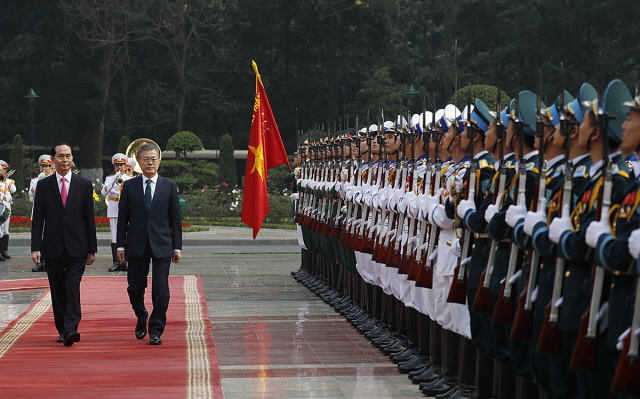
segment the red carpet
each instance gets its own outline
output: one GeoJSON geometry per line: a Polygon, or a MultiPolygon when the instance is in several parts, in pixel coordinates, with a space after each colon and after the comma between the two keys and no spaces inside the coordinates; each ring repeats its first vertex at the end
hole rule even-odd
{"type": "Polygon", "coordinates": [[[42,278],[18,279],[10,280],[0,280],[0,291],[24,290],[33,289],[41,289],[49,287],[48,280],[45,276],[42,278]]]}
{"type": "MultiPolygon", "coordinates": [[[[81,286],[81,294],[83,319],[79,327],[81,341],[68,348],[55,342],[57,335],[54,325],[48,290],[23,314],[0,333],[0,396],[8,398],[31,398],[36,397],[59,398],[222,398],[220,377],[206,304],[199,278],[195,276],[170,277],[171,297],[162,346],[150,346],[147,338],[138,341],[134,336],[135,318],[126,293],[126,277],[84,277],[81,286]]],[[[147,292],[147,308],[151,310],[150,280],[147,292]]]]}

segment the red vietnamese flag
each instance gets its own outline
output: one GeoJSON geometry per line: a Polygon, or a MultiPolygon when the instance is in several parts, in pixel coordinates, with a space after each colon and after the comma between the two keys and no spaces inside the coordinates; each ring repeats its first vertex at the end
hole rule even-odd
{"type": "Polygon", "coordinates": [[[268,198],[266,182],[268,178],[267,170],[282,164],[288,164],[288,158],[259,73],[256,63],[252,60],[252,65],[256,74],[256,90],[248,150],[241,221],[253,229],[253,238],[255,239],[269,210],[268,198]]]}

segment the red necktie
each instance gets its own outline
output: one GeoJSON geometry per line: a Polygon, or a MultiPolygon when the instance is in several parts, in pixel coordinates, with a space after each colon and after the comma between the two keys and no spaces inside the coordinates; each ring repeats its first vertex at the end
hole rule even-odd
{"type": "Polygon", "coordinates": [[[64,207],[66,207],[67,195],[67,188],[65,182],[68,180],[64,177],[62,178],[61,179],[62,184],[61,189],[61,196],[62,202],[64,207]]]}

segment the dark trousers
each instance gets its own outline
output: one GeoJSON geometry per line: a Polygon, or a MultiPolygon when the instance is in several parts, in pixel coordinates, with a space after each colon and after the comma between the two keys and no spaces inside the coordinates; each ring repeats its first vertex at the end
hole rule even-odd
{"type": "Polygon", "coordinates": [[[86,265],[87,257],[74,258],[70,257],[64,248],[62,255],[57,258],[46,258],[47,269],[46,270],[50,286],[55,325],[60,335],[64,335],[70,332],[76,332],[81,318],[80,289],[80,284],[86,265]]]}
{"type": "Polygon", "coordinates": [[[172,257],[158,258],[153,255],[148,241],[145,251],[141,257],[128,257],[128,263],[129,265],[127,278],[128,282],[128,286],[127,290],[134,313],[138,319],[146,319],[148,314],[144,302],[144,296],[147,285],[147,277],[149,272],[150,262],[152,265],[152,297],[153,309],[148,321],[148,330],[150,334],[154,333],[160,335],[163,333],[166,323],[166,314],[168,307],[170,296],[168,281],[170,266],[172,257]]]}

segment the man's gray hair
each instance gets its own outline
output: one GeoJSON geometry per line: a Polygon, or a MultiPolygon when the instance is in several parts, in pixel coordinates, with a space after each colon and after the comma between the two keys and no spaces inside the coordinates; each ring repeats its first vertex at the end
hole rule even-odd
{"type": "Polygon", "coordinates": [[[156,151],[156,152],[159,158],[160,156],[160,151],[158,147],[152,144],[145,144],[139,148],[136,159],[137,157],[138,161],[140,158],[140,154],[144,153],[142,152],[153,151],[151,150],[156,151]]]}

